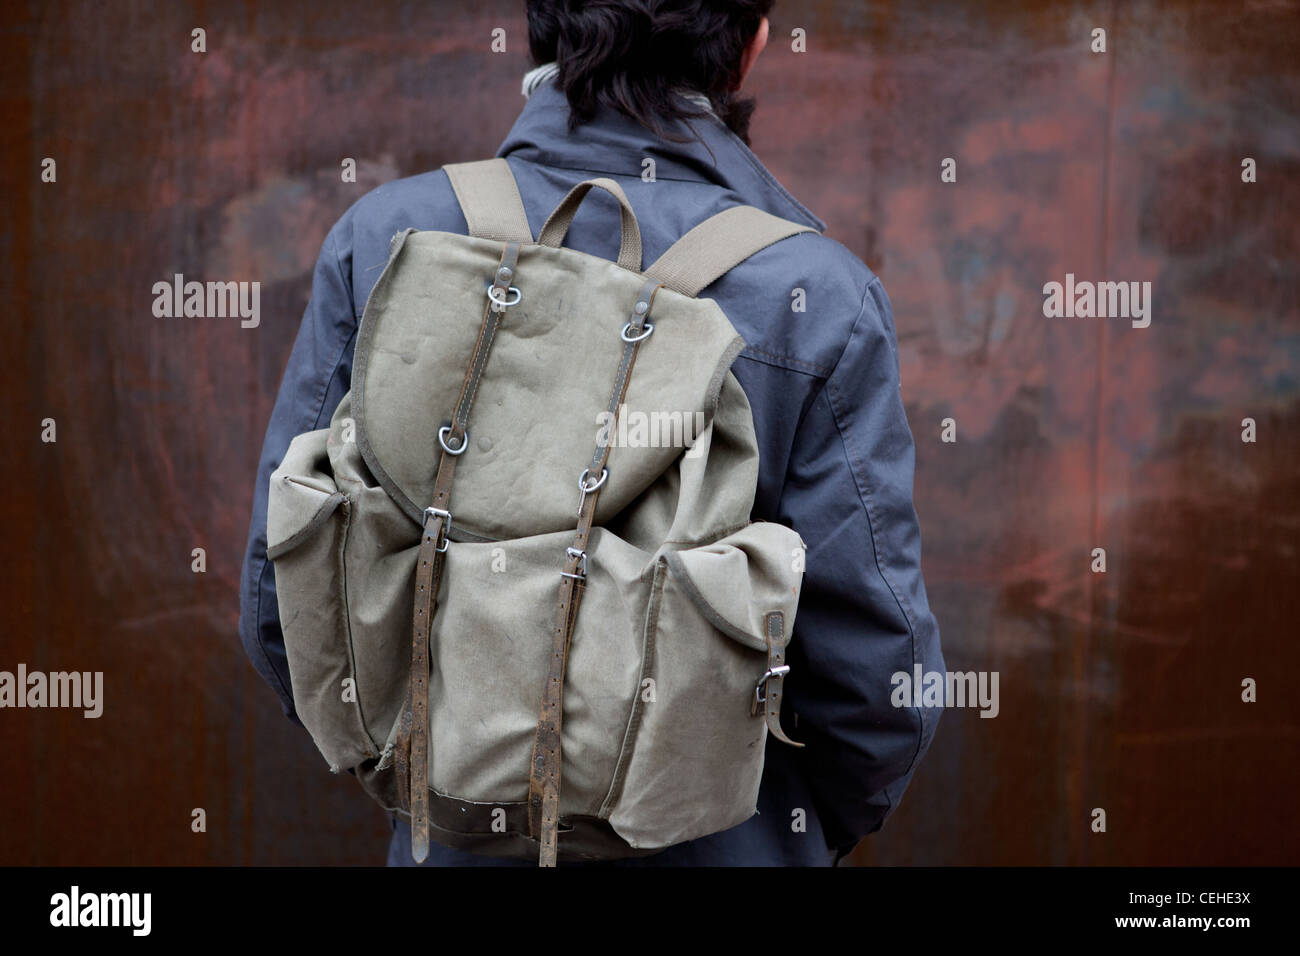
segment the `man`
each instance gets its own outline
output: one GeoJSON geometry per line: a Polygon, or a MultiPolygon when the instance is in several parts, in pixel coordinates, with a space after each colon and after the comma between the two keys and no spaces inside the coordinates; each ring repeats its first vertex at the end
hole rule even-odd
{"type": "MultiPolygon", "coordinates": [[[[758,814],[740,826],[623,865],[823,865],[840,860],[865,835],[877,829],[899,799],[935,731],[939,710],[891,707],[891,674],[944,670],[936,623],[930,611],[920,569],[920,536],[912,501],[913,442],[900,398],[896,338],[889,302],[879,280],[842,245],[815,233],[801,233],[759,252],[701,293],[717,301],[748,345],[732,368],[752,406],[760,451],[760,475],[752,518],[791,525],[808,545],[802,594],[789,655],[787,702],[793,735],[808,746],[797,750],[769,741],[758,814]]],[[[525,79],[526,106],[497,154],[507,159],[519,185],[533,233],[573,184],[599,175],[619,181],[638,216],[647,263],[702,219],[740,202],[821,230],[825,226],[781,186],[745,145],[752,104],[738,93],[766,42],[771,1],[532,0],[527,4],[532,55],[541,66],[525,79]]],[[[358,319],[395,233],[405,228],[467,232],[446,174],[440,170],[385,185],[359,200],[328,233],[315,271],[312,297],[289,361],[262,451],[242,587],[241,637],[255,666],[294,715],[271,566],[265,554],[268,480],[295,434],[322,427],[349,386],[358,319]]],[[[565,245],[606,257],[618,232],[617,205],[593,200],[573,224],[565,245]]],[[[434,846],[427,861],[435,866],[502,862],[434,846]]],[[[391,863],[409,862],[410,827],[394,819],[391,863]]]]}

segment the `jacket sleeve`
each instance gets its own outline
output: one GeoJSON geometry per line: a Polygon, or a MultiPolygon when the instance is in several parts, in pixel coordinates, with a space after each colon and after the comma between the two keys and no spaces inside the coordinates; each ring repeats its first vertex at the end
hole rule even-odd
{"type": "Polygon", "coordinates": [[[352,290],[350,232],[346,215],[327,235],[315,267],[310,299],[285,369],[264,440],[257,469],[252,515],[241,580],[239,631],[242,643],[255,669],[276,692],[287,717],[297,723],[276,597],[274,570],[266,555],[267,507],[270,474],[277,468],[295,435],[323,427],[350,386],[353,347],[357,327],[352,290]]]}
{"type": "Polygon", "coordinates": [[[828,845],[842,857],[864,836],[878,829],[900,798],[933,735],[941,711],[936,708],[896,707],[891,704],[891,674],[912,674],[917,663],[927,672],[944,670],[936,621],[930,610],[921,572],[921,538],[912,499],[914,446],[901,398],[896,339],[890,304],[878,279],[873,278],[843,352],[806,414],[796,438],[780,507],[807,544],[805,575],[790,653],[792,669],[787,702],[797,716],[795,737],[808,745],[802,756],[828,845]]]}

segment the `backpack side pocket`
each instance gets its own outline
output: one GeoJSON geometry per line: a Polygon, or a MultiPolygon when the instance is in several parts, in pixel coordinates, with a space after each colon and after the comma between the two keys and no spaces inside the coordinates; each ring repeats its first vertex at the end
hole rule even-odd
{"type": "Polygon", "coordinates": [[[362,721],[346,600],[344,554],[352,508],[330,473],[327,449],[328,428],[295,436],[281,466],[271,476],[268,507],[268,556],[274,565],[280,616],[296,711],[334,773],[350,768],[379,754],[362,721]]]}
{"type": "Polygon", "coordinates": [[[751,710],[756,688],[768,668],[768,650],[762,622],[767,612],[780,611],[788,622],[794,619],[802,573],[792,556],[802,542],[793,530],[777,524],[755,523],[711,545],[661,554],[656,560],[654,583],[645,624],[652,692],[637,707],[635,740],[620,769],[609,822],[633,848],[665,847],[739,825],[756,811],[767,729],[765,721],[751,710]]]}

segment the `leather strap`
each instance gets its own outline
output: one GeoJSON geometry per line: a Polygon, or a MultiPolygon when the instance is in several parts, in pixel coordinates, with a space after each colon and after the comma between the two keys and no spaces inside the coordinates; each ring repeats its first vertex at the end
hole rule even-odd
{"type": "Polygon", "coordinates": [[[806,746],[789,738],[784,732],[780,723],[781,704],[784,679],[790,668],[785,664],[785,650],[788,642],[785,634],[784,615],[779,611],[771,611],[765,617],[765,635],[768,648],[768,669],[755,687],[755,696],[751,703],[751,715],[757,715],[761,705],[769,732],[780,741],[795,747],[806,746]]]}
{"type": "MultiPolygon", "coordinates": [[[[568,653],[586,577],[586,550],[601,489],[608,477],[606,466],[610,452],[609,442],[598,442],[590,464],[579,479],[581,497],[574,543],[567,550],[555,610],[552,645],[530,765],[528,816],[530,835],[540,842],[539,866],[555,867],[558,855],[558,835],[562,756],[561,739],[564,680],[568,653]]],[[[662,284],[653,279],[646,282],[638,294],[632,316],[621,332],[625,346],[609,399],[610,422],[616,422],[640,344],[654,331],[648,319],[655,294],[662,284]]]]}
{"type": "Polygon", "coordinates": [[[611,194],[620,203],[621,243],[617,264],[623,268],[640,273],[642,263],[642,248],[639,226],[627,196],[616,181],[602,177],[578,183],[565,196],[545,222],[537,240],[539,244],[560,248],[579,206],[592,188],[599,188],[611,194]]]}
{"type": "Polygon", "coordinates": [[[802,232],[816,232],[813,228],[777,217],[751,206],[740,205],[729,208],[701,222],[685,234],[645,271],[645,275],[659,279],[665,286],[685,295],[693,297],[732,268],[759,251],[780,240],[802,232]]]}
{"type": "Polygon", "coordinates": [[[519,254],[519,242],[506,242],[484,309],[480,331],[450,424],[439,429],[438,440],[442,450],[433,488],[432,503],[424,512],[423,534],[417,556],[410,671],[407,694],[395,749],[395,766],[399,782],[399,790],[411,815],[413,859],[419,864],[427,857],[429,840],[428,777],[429,679],[429,642],[452,518],[449,505],[457,460],[468,446],[468,418],[495,336],[505,312],[505,304],[519,254]]]}
{"type": "Polygon", "coordinates": [[[483,161],[444,165],[445,170],[467,222],[469,235],[493,240],[531,243],[533,238],[517,184],[506,160],[498,158],[483,161]]]}

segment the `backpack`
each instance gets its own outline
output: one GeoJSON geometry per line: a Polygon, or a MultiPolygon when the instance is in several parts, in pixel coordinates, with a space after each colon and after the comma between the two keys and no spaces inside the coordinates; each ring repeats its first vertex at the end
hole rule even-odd
{"type": "Polygon", "coordinates": [[[732,207],[700,223],[643,271],[639,225],[625,194],[615,181],[599,177],[573,187],[533,240],[516,183],[504,159],[445,166],[470,234],[408,229],[398,233],[360,321],[351,386],[326,428],[298,434],[270,481],[267,536],[297,713],[333,772],[350,771],[385,810],[411,820],[413,859],[425,859],[429,840],[473,852],[556,863],[643,855],[740,824],[755,813],[767,733],[792,746],[779,722],[786,659],[802,578],[804,544],[794,529],[751,519],[759,455],[750,405],[730,367],[744,343],[718,305],[695,294],[757,250],[807,228],[747,206],[732,207]],[[617,263],[561,247],[579,205],[594,187],[613,195],[621,207],[621,242],[617,263]]]}

